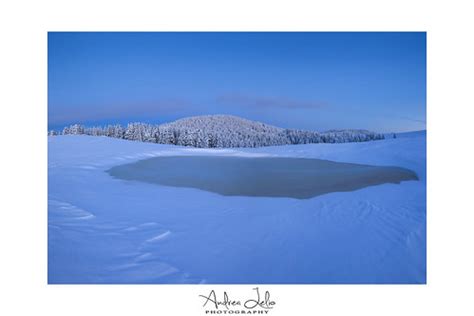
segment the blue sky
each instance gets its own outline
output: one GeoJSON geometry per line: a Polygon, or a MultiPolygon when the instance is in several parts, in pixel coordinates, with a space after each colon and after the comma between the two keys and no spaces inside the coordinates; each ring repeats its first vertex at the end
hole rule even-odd
{"type": "Polygon", "coordinates": [[[48,33],[48,106],[49,128],[58,129],[75,122],[87,125],[99,125],[137,121],[160,123],[188,116],[208,114],[231,114],[283,127],[316,130],[348,128],[362,128],[382,132],[397,132],[426,129],[426,33],[56,33],[48,33]]]}

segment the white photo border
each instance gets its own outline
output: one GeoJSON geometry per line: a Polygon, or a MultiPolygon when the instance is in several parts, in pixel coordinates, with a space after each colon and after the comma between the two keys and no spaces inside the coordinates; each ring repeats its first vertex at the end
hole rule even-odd
{"type": "Polygon", "coordinates": [[[472,116],[472,79],[473,67],[472,14],[467,1],[454,1],[441,5],[433,1],[267,1],[223,1],[213,0],[191,1],[45,1],[6,1],[0,4],[0,21],[2,28],[1,68],[2,92],[0,97],[2,116],[6,124],[5,139],[6,150],[2,154],[4,193],[0,206],[4,217],[1,233],[3,253],[1,276],[3,297],[0,309],[2,315],[205,315],[199,294],[206,294],[212,289],[229,292],[236,296],[244,296],[256,286],[250,285],[47,285],[47,31],[427,31],[428,71],[427,107],[428,137],[428,190],[427,285],[258,285],[263,290],[269,289],[276,304],[270,315],[427,315],[437,312],[456,315],[468,314],[474,310],[470,301],[473,281],[472,226],[474,219],[470,192],[472,171],[469,139],[472,116]]]}

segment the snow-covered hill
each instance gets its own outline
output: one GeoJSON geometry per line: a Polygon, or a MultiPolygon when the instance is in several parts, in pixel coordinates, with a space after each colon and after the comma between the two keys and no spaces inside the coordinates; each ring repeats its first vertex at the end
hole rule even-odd
{"type": "MultiPolygon", "coordinates": [[[[111,125],[104,127],[86,127],[77,124],[65,128],[60,134],[65,135],[71,134],[76,135],[83,134],[95,136],[106,136],[125,139],[129,140],[206,148],[258,147],[294,144],[359,142],[383,139],[384,135],[364,130],[334,130],[320,133],[319,132],[289,129],[284,129],[259,122],[253,121],[230,115],[209,115],[205,116],[198,116],[181,119],[174,122],[158,125],[139,123],[129,123],[126,128],[119,125],[111,125]]],[[[49,135],[55,135],[59,133],[53,131],[49,135]]]]}

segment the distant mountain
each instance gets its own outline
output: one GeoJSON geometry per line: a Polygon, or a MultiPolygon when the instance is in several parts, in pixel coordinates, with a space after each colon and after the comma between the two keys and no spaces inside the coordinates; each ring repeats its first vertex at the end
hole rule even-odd
{"type": "Polygon", "coordinates": [[[158,125],[139,123],[130,123],[125,128],[119,125],[111,125],[103,127],[86,127],[77,124],[67,127],[60,133],[50,131],[50,135],[86,134],[87,135],[115,137],[130,140],[206,148],[255,147],[294,144],[358,142],[383,139],[384,135],[364,130],[333,130],[325,132],[319,132],[280,128],[274,126],[229,115],[208,115],[184,118],[170,123],[158,125]]]}

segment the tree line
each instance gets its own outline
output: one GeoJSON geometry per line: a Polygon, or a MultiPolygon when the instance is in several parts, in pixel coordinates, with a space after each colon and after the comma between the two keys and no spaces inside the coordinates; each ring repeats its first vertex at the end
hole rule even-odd
{"type": "Polygon", "coordinates": [[[87,127],[80,124],[71,125],[58,132],[53,130],[47,133],[51,136],[60,135],[83,135],[112,137],[126,140],[207,148],[256,147],[295,144],[362,142],[383,139],[384,135],[366,130],[333,130],[325,132],[320,132],[280,128],[258,122],[251,121],[231,116],[220,115],[222,116],[206,116],[183,119],[170,123],[158,125],[143,123],[130,123],[125,127],[118,124],[114,125],[87,127]]]}

